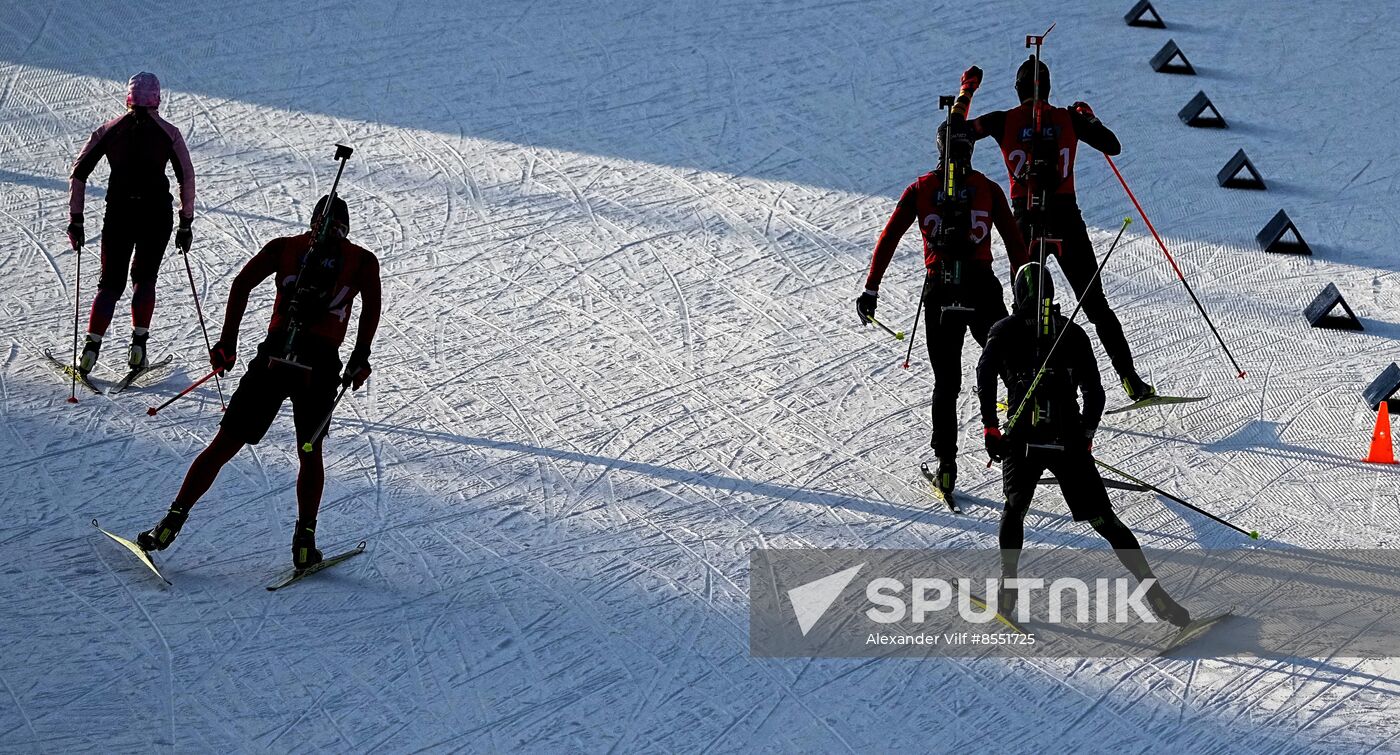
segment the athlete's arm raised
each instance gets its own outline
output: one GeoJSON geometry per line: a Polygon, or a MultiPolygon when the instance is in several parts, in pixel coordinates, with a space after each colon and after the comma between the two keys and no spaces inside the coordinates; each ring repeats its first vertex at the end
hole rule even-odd
{"type": "Polygon", "coordinates": [[[1069,109],[1071,121],[1078,139],[1092,147],[1110,156],[1115,156],[1121,153],[1121,143],[1114,133],[1101,123],[1087,103],[1080,101],[1074,103],[1069,109]]]}

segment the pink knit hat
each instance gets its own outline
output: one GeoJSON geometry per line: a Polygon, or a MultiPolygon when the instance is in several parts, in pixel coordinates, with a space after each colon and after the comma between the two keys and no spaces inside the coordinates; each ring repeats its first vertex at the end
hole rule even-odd
{"type": "Polygon", "coordinates": [[[158,79],[154,74],[142,71],[130,78],[126,103],[128,107],[147,107],[154,108],[160,105],[160,84],[158,79]]]}

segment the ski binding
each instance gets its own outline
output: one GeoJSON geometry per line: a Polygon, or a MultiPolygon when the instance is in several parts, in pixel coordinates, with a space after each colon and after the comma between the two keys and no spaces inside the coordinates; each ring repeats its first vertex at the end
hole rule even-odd
{"type": "Polygon", "coordinates": [[[950,491],[945,493],[938,485],[936,473],[930,469],[927,462],[920,463],[920,471],[930,484],[934,495],[946,505],[952,513],[959,514],[964,514],[965,512],[950,491]]]}
{"type": "Polygon", "coordinates": [[[56,358],[51,351],[46,349],[43,354],[50,364],[60,371],[67,378],[76,378],[78,384],[81,384],[95,394],[101,395],[103,392],[98,386],[91,381],[90,377],[83,375],[75,370],[73,366],[56,358]]]}
{"type": "Polygon", "coordinates": [[[132,369],[108,392],[113,394],[122,392],[131,386],[138,380],[154,371],[167,367],[173,362],[173,355],[168,355],[158,362],[148,363],[144,368],[132,369]]]}
{"type": "Polygon", "coordinates": [[[342,553],[327,557],[315,565],[302,569],[294,569],[265,588],[269,591],[275,591],[286,587],[312,574],[340,563],[364,552],[367,542],[362,540],[356,546],[342,553]]]}
{"type": "Polygon", "coordinates": [[[153,562],[147,552],[134,542],[115,534],[100,527],[98,520],[94,518],[91,522],[92,526],[112,540],[124,547],[139,559],[153,573],[167,585],[174,584],[162,575],[153,562]]]}

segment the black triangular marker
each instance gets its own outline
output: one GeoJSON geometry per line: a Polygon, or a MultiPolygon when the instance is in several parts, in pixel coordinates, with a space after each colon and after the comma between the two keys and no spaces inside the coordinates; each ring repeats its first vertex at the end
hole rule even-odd
{"type": "Polygon", "coordinates": [[[1178,113],[1179,117],[1187,126],[1207,128],[1228,128],[1228,124],[1220,113],[1203,91],[1199,91],[1197,95],[1178,113]],[[1202,114],[1207,110],[1211,113],[1210,117],[1202,114]]]}
{"type": "Polygon", "coordinates": [[[1241,148],[1236,153],[1217,174],[1217,181],[1221,187],[1243,189],[1267,190],[1261,175],[1241,148]],[[1250,177],[1240,178],[1241,171],[1246,171],[1250,177]]]}
{"type": "Polygon", "coordinates": [[[1124,17],[1126,24],[1132,26],[1154,28],[1166,28],[1166,24],[1153,6],[1149,0],[1139,0],[1124,17]],[[1150,18],[1143,17],[1150,13],[1150,18]]]}
{"type": "Polygon", "coordinates": [[[1265,252],[1302,254],[1312,255],[1311,249],[1285,211],[1281,209],[1273,218],[1256,236],[1257,241],[1265,252]],[[1293,239],[1284,239],[1290,232],[1293,239]]]}
{"type": "Polygon", "coordinates": [[[1173,40],[1169,40],[1150,61],[1151,66],[1155,72],[1188,75],[1196,75],[1196,71],[1184,54],[1173,40]]]}
{"type": "Polygon", "coordinates": [[[1348,330],[1364,330],[1362,325],[1334,283],[1329,283],[1304,310],[1304,315],[1311,327],[1348,330]],[[1330,313],[1339,305],[1345,314],[1335,315],[1330,313]]]}

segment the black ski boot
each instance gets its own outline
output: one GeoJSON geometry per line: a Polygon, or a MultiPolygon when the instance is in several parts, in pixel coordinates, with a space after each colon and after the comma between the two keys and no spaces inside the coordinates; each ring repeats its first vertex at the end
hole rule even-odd
{"type": "Polygon", "coordinates": [[[1135,402],[1156,396],[1155,387],[1145,382],[1135,371],[1122,378],[1122,385],[1130,400],[1135,402]]]}
{"type": "Polygon", "coordinates": [[[137,544],[145,551],[162,550],[166,549],[175,539],[188,517],[188,510],[180,510],[172,505],[168,512],[156,526],[149,530],[139,533],[136,539],[137,544]]]}
{"type": "Polygon", "coordinates": [[[294,568],[300,570],[313,566],[323,560],[322,552],[316,548],[315,537],[315,519],[308,522],[298,520],[295,527],[292,542],[292,557],[294,568]]]}
{"type": "Polygon", "coordinates": [[[936,487],[946,498],[951,499],[953,494],[957,473],[957,466],[955,458],[951,457],[940,457],[935,483],[936,487]]]}
{"type": "Polygon", "coordinates": [[[1007,588],[1006,581],[1012,577],[1003,576],[998,586],[997,604],[996,608],[998,615],[1010,620],[1015,611],[1019,596],[1019,588],[1007,588]]]}
{"type": "Polygon", "coordinates": [[[80,358],[78,366],[78,371],[81,376],[86,377],[95,366],[98,360],[101,346],[101,338],[89,334],[84,345],[80,358]]]}
{"type": "Polygon", "coordinates": [[[134,332],[132,336],[132,341],[128,351],[128,367],[132,370],[137,370],[144,369],[148,363],[146,350],[146,346],[149,335],[149,332],[134,332]]]}
{"type": "Polygon", "coordinates": [[[1191,618],[1189,611],[1169,596],[1159,582],[1154,582],[1147,592],[1146,596],[1149,606],[1158,618],[1163,619],[1179,628],[1184,627],[1190,623],[1191,618]]]}

